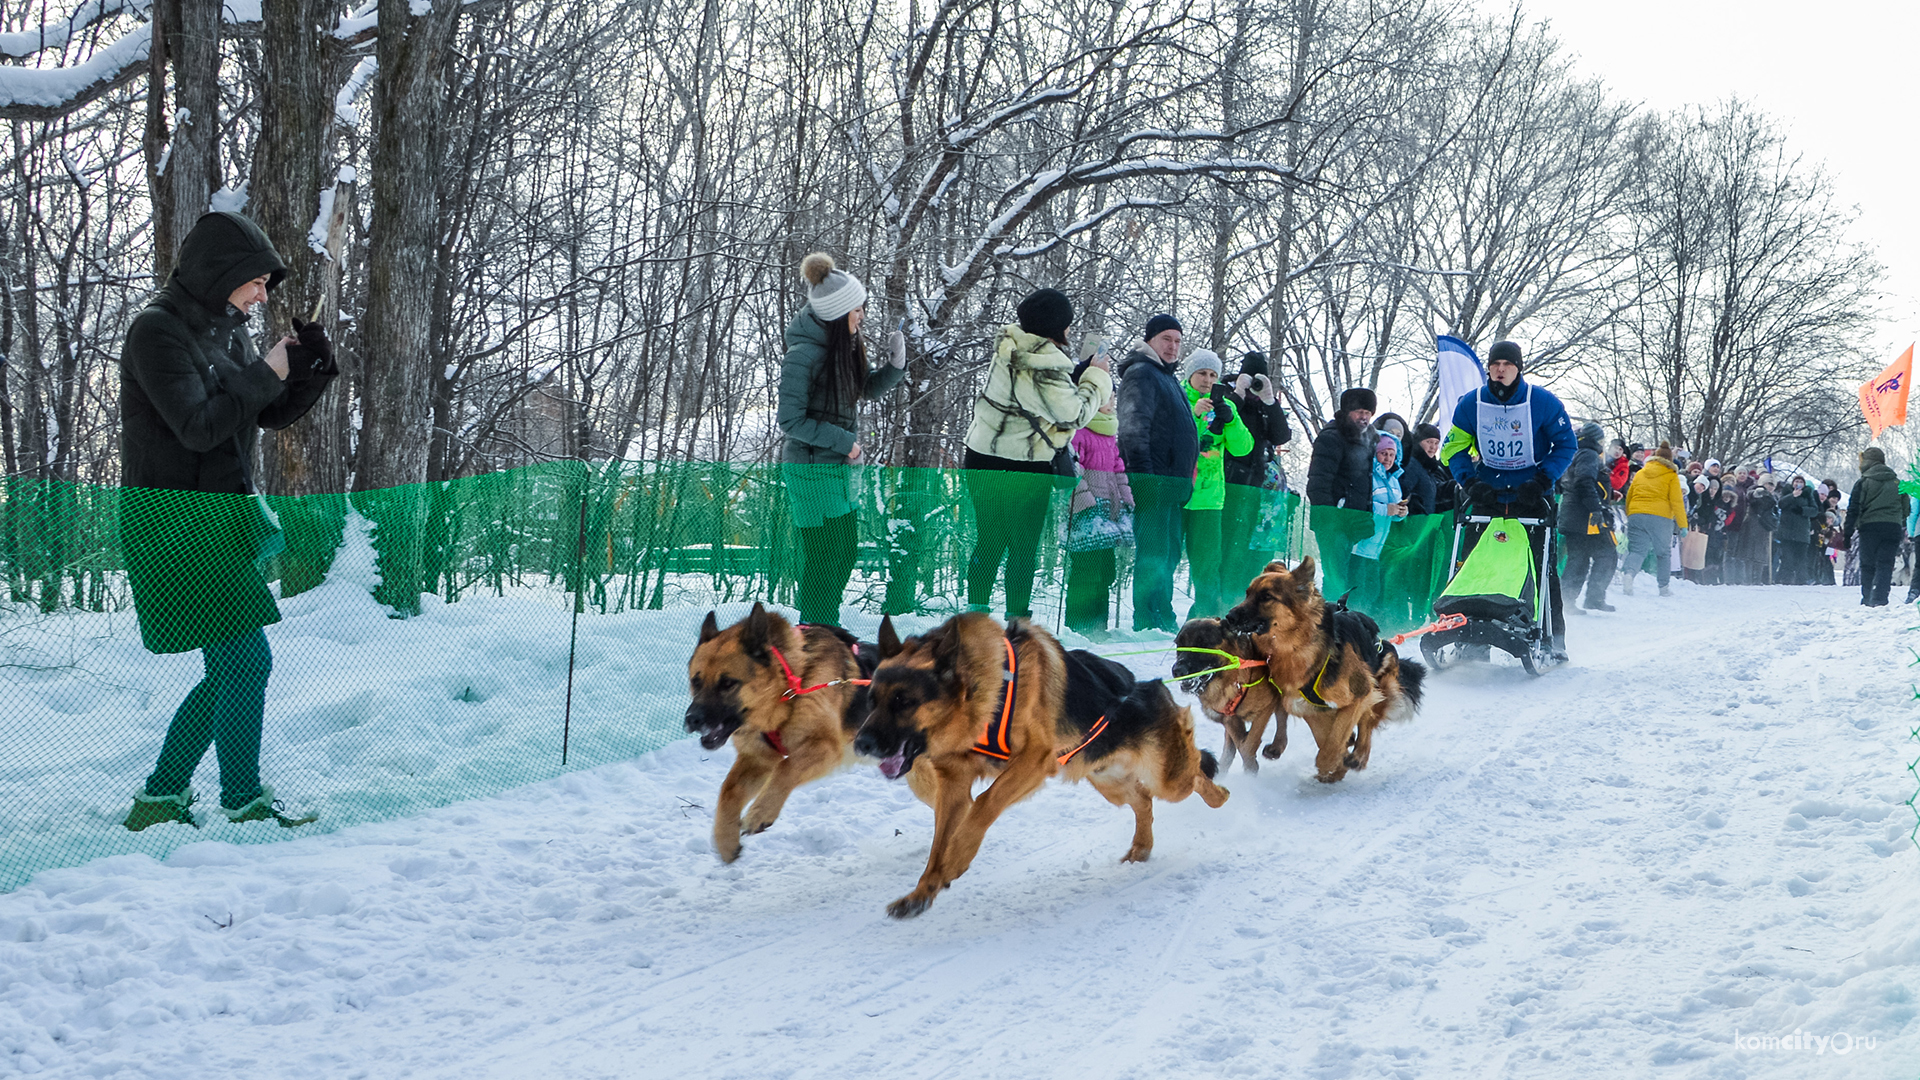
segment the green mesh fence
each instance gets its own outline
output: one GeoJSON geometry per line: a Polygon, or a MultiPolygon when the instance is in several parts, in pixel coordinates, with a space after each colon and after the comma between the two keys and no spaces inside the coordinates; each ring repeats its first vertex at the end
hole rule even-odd
{"type": "MultiPolygon", "coordinates": [[[[38,871],[111,855],[165,856],[193,841],[262,842],[408,815],[637,755],[683,737],[684,661],[707,609],[761,599],[793,609],[804,556],[779,465],[560,462],[428,485],[375,492],[266,500],[282,530],[269,558],[258,560],[267,531],[253,499],[114,488],[10,478],[0,496],[0,890],[16,887],[38,871]],[[280,798],[321,818],[299,831],[228,822],[218,811],[218,754],[205,752],[192,776],[199,830],[168,822],[134,834],[121,825],[154,766],[176,710],[203,675],[203,646],[247,633],[276,614],[259,771],[280,798]]],[[[858,559],[842,610],[855,621],[881,612],[939,617],[963,610],[975,522],[963,471],[855,468],[847,478],[859,523],[858,559]]],[[[1332,597],[1347,591],[1390,632],[1422,623],[1446,576],[1452,519],[1438,515],[1394,524],[1376,560],[1330,558],[1375,527],[1372,514],[1315,510],[1310,523],[1295,494],[1268,492],[1254,542],[1283,559],[1319,554],[1332,597]]],[[[1068,569],[1068,493],[1055,492],[1041,536],[1033,610],[1043,624],[1060,627],[1068,569]]],[[[1109,626],[1129,626],[1132,559],[1123,545],[1108,600],[1109,626]]],[[[1188,609],[1183,568],[1175,607],[1188,609]]]]}

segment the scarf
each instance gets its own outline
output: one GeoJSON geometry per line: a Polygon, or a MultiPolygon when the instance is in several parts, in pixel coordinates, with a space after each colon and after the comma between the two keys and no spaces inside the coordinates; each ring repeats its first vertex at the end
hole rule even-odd
{"type": "Polygon", "coordinates": [[[1110,437],[1117,437],[1117,416],[1111,413],[1097,412],[1084,426],[1095,434],[1110,437]]]}

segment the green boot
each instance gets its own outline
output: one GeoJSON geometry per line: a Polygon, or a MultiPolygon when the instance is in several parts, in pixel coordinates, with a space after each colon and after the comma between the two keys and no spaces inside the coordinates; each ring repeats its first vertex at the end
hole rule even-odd
{"type": "Polygon", "coordinates": [[[195,800],[192,791],[170,796],[155,796],[146,794],[144,790],[134,795],[134,804],[123,826],[130,831],[139,832],[150,826],[167,822],[177,822],[196,828],[200,827],[188,810],[195,800]]]}

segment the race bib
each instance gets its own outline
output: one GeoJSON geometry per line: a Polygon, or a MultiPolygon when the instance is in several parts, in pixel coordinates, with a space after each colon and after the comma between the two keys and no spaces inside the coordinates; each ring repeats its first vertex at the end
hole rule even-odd
{"type": "Polygon", "coordinates": [[[1537,462],[1534,450],[1534,427],[1531,421],[1530,398],[1513,405],[1500,405],[1481,398],[1477,401],[1477,441],[1481,464],[1492,469],[1504,471],[1517,471],[1533,467],[1537,462]]]}

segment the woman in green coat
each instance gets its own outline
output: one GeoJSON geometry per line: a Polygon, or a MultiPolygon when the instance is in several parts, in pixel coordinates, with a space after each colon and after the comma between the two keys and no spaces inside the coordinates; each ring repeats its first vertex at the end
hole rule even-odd
{"type": "Polygon", "coordinates": [[[1223,557],[1222,540],[1225,523],[1224,453],[1244,457],[1254,447],[1254,439],[1219,381],[1222,370],[1218,355],[1202,348],[1188,358],[1185,390],[1194,416],[1200,447],[1192,496],[1185,505],[1182,519],[1194,601],[1187,619],[1223,616],[1231,601],[1248,583],[1224,581],[1225,568],[1234,562],[1223,557]]]}
{"type": "Polygon", "coordinates": [[[858,534],[851,465],[864,464],[866,455],[856,436],[858,401],[875,398],[897,386],[904,376],[905,338],[899,329],[890,334],[887,364],[869,370],[864,342],[859,336],[867,294],[859,279],[836,268],[830,255],[814,252],[802,261],[802,277],[808,288],[808,303],[787,325],[776,421],[784,435],[783,474],[795,525],[800,532],[803,556],[798,605],[802,622],[839,626],[841,601],[857,557],[858,534]]]}
{"type": "Polygon", "coordinates": [[[285,428],[309,410],[337,372],[326,337],[317,325],[299,323],[262,358],[245,330],[249,314],[285,276],[285,265],[262,231],[240,213],[203,215],[183,241],[172,276],[131,324],[121,359],[122,547],[144,645],[157,654],[202,650],[205,674],[174,714],[157,762],[124,824],[133,832],[166,821],[195,825],[189,781],[210,745],[218,752],[222,811],[232,822],[274,819],[286,827],[313,821],[282,816],[260,777],[258,760],[271,655],[263,627],[279,621],[279,612],[260,565],[279,533],[257,502],[250,468],[261,428],[285,428]]]}

